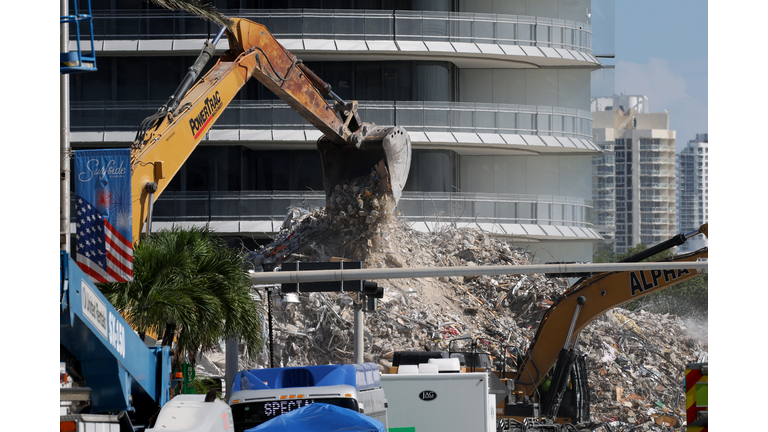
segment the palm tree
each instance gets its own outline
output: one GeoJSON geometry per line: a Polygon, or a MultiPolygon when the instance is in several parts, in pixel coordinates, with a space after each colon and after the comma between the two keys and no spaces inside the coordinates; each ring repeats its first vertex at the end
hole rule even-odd
{"type": "Polygon", "coordinates": [[[173,10],[180,10],[188,12],[219,25],[231,28],[232,22],[229,18],[220,13],[210,2],[203,0],[143,0],[146,2],[162,8],[173,10]]]}
{"type": "Polygon", "coordinates": [[[247,262],[244,255],[228,247],[207,228],[179,229],[157,231],[137,244],[134,251],[134,278],[133,282],[98,284],[99,288],[116,309],[121,312],[132,327],[143,339],[147,333],[162,336],[162,345],[171,346],[175,338],[178,349],[176,363],[184,356],[193,365],[199,350],[208,351],[230,335],[236,335],[248,347],[246,354],[249,359],[254,359],[261,345],[261,305],[250,296],[250,280],[247,275],[247,262]]]}

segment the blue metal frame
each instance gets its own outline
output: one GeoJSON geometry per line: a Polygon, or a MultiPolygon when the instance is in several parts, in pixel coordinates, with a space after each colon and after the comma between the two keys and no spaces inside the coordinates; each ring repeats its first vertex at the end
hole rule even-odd
{"type": "Polygon", "coordinates": [[[60,343],[80,362],[83,374],[91,390],[91,413],[105,413],[135,410],[131,402],[150,401],[161,407],[170,399],[171,361],[169,347],[147,347],[123,318],[66,252],[61,251],[60,324],[60,343]]]}
{"type": "Polygon", "coordinates": [[[87,0],[88,14],[79,14],[77,6],[78,1],[74,0],[74,15],[69,15],[60,17],[60,24],[70,24],[74,23],[75,30],[77,37],[77,50],[63,53],[60,54],[60,73],[77,73],[95,71],[97,70],[94,45],[93,26],[93,20],[90,0],[87,0]],[[91,47],[91,55],[84,55],[82,51],[80,24],[84,22],[88,22],[89,36],[91,47]]]}

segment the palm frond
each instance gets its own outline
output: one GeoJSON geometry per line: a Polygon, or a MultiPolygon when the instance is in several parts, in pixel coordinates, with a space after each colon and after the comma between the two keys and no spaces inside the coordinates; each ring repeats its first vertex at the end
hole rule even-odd
{"type": "Polygon", "coordinates": [[[138,244],[134,251],[134,281],[127,283],[99,284],[101,290],[118,310],[125,315],[130,325],[139,332],[153,332],[162,336],[167,328],[176,335],[179,351],[193,357],[196,352],[209,350],[230,334],[236,335],[250,348],[246,354],[251,360],[257,354],[262,342],[261,304],[250,297],[250,280],[247,276],[245,255],[229,248],[207,228],[175,228],[156,232],[138,244]]]}
{"type": "Polygon", "coordinates": [[[171,10],[182,10],[212,22],[221,26],[226,26],[231,29],[233,21],[218,11],[212,3],[204,0],[143,0],[159,7],[171,10]]]}

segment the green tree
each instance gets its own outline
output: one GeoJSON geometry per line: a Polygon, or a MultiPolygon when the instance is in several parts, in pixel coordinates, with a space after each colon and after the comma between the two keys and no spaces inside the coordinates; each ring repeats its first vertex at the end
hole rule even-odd
{"type": "Polygon", "coordinates": [[[198,228],[184,229],[177,228],[155,232],[138,243],[134,251],[134,278],[133,282],[99,284],[99,288],[116,309],[121,312],[132,327],[143,339],[148,332],[162,337],[162,344],[169,346],[176,340],[177,348],[176,365],[184,357],[193,365],[199,350],[208,351],[230,335],[237,335],[248,347],[246,355],[253,360],[261,344],[261,306],[250,295],[250,280],[247,275],[245,255],[229,248],[208,229],[198,228]]]}
{"type": "MultiPolygon", "coordinates": [[[[697,277],[643,297],[628,303],[625,307],[630,310],[643,309],[656,313],[665,313],[706,319],[708,315],[708,283],[707,274],[702,277],[697,277]]],[[[604,263],[619,262],[631,256],[647,249],[646,245],[642,244],[629,248],[626,253],[616,254],[614,250],[613,244],[608,244],[593,255],[593,262],[600,262],[604,263]]],[[[674,256],[670,249],[642,260],[642,262],[656,261],[674,256]]]]}

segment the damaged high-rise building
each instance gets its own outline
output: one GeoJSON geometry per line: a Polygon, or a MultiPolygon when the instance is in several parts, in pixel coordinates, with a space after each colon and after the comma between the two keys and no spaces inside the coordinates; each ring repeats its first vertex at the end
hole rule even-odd
{"type": "MultiPolygon", "coordinates": [[[[588,261],[601,238],[592,225],[591,159],[602,151],[593,141],[590,95],[591,74],[603,66],[597,56],[612,56],[612,43],[597,53],[595,28],[613,26],[613,1],[567,0],[422,0],[271,1],[219,0],[211,2],[226,15],[263,23],[285,47],[331,85],[340,98],[359,101],[361,119],[378,124],[403,126],[410,134],[414,146],[411,171],[400,205],[401,216],[417,230],[433,230],[453,224],[478,227],[513,240],[517,246],[529,248],[542,260],[588,261]]],[[[289,204],[324,205],[322,165],[314,144],[321,134],[257,81],[245,85],[160,197],[154,212],[154,230],[176,224],[207,224],[222,235],[243,240],[247,245],[278,232],[289,204]]],[[[219,29],[190,14],[168,11],[140,1],[92,0],[98,72],[71,76],[71,142],[74,149],[129,146],[142,119],[154,112],[174,91],[204,43],[219,29]]],[[[218,46],[219,54],[229,47],[225,39],[218,46]]]]}

